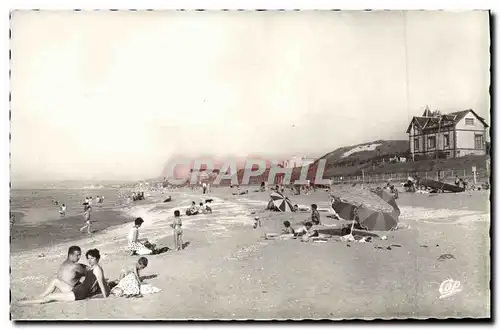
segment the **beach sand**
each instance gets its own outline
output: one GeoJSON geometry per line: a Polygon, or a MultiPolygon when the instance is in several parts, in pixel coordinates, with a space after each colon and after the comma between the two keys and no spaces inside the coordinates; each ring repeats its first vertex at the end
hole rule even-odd
{"type": "MultiPolygon", "coordinates": [[[[149,256],[150,264],[143,274],[155,277],[146,281],[163,290],[159,293],[131,299],[119,298],[97,299],[68,303],[52,303],[41,306],[22,307],[11,304],[12,319],[304,319],[470,317],[490,317],[490,252],[488,192],[477,192],[431,196],[402,193],[398,202],[402,211],[400,221],[411,228],[377,234],[388,236],[387,240],[374,239],[371,243],[347,243],[332,239],[325,243],[303,243],[298,240],[263,240],[264,232],[278,232],[284,219],[296,224],[308,218],[308,213],[283,214],[264,211],[268,193],[254,193],[233,197],[231,188],[214,188],[212,193],[214,214],[184,217],[184,241],[190,243],[184,251],[149,256]],[[461,281],[462,291],[448,298],[439,299],[439,285],[449,278],[461,281]],[[252,229],[254,215],[260,217],[263,228],[252,229]],[[439,261],[439,257],[447,252],[456,258],[439,261]],[[391,250],[384,249],[391,244],[402,245],[391,250]]],[[[13,301],[40,293],[65,258],[69,242],[11,254],[11,292],[13,301]]],[[[103,256],[101,262],[107,278],[116,279],[121,268],[137,260],[123,250],[130,224],[107,229],[95,235],[73,240],[71,244],[80,245],[83,249],[98,248],[103,256]]],[[[193,199],[198,202],[203,198],[200,193],[187,190],[176,198],[176,204],[165,205],[160,217],[150,220],[144,206],[131,210],[131,215],[143,215],[146,221],[140,234],[161,246],[174,246],[169,224],[172,207],[180,206],[183,211],[193,199]]],[[[309,195],[290,196],[295,203],[306,205],[316,203],[321,208],[328,208],[328,194],[322,190],[309,195]]],[[[322,221],[333,227],[336,220],[326,218],[322,212],[322,221]]]]}

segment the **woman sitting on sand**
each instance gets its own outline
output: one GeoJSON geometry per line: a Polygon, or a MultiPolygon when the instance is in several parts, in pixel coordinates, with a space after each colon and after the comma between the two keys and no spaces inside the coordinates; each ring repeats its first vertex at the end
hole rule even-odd
{"type": "Polygon", "coordinates": [[[141,284],[140,275],[140,271],[146,268],[148,264],[148,259],[142,256],[137,262],[129,267],[122,269],[120,275],[118,284],[112,289],[110,293],[118,297],[124,296],[128,297],[140,295],[140,288],[141,284]]]}
{"type": "Polygon", "coordinates": [[[139,217],[135,219],[134,224],[129,233],[128,240],[128,248],[131,252],[132,255],[138,254],[139,255],[148,255],[153,253],[154,246],[146,240],[144,243],[140,242],[139,237],[139,229],[142,225],[144,221],[142,218],[139,217]]]}
{"type": "Polygon", "coordinates": [[[86,256],[90,266],[87,271],[84,281],[80,284],[76,285],[71,291],[65,292],[51,293],[42,298],[33,300],[26,300],[18,302],[20,305],[41,304],[56,301],[74,301],[83,300],[95,294],[100,290],[104,298],[108,297],[109,293],[108,287],[105,281],[104,274],[102,267],[98,264],[100,259],[100,252],[96,249],[87,250],[86,256]]]}

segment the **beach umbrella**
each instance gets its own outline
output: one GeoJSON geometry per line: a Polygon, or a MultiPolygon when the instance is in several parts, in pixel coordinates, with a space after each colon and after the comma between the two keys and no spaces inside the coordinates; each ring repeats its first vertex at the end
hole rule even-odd
{"type": "Polygon", "coordinates": [[[353,187],[345,189],[334,188],[330,192],[332,199],[332,207],[338,214],[342,218],[346,220],[356,220],[364,228],[371,230],[378,230],[385,231],[394,228],[398,223],[400,211],[392,196],[387,196],[382,192],[353,187]]]}
{"type": "Polygon", "coordinates": [[[272,192],[270,195],[271,201],[276,208],[280,211],[283,212],[293,212],[293,206],[290,200],[280,192],[272,192]]]}
{"type": "Polygon", "coordinates": [[[379,187],[375,189],[369,190],[379,196],[381,198],[393,208],[396,212],[398,216],[399,216],[401,212],[395,200],[395,196],[387,191],[379,187]]]}

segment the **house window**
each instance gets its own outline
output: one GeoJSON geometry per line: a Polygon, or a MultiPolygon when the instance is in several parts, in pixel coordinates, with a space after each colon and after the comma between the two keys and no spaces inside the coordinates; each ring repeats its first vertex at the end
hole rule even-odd
{"type": "Polygon", "coordinates": [[[472,118],[467,118],[465,119],[465,123],[466,125],[470,125],[473,126],[474,124],[474,119],[472,118]]]}
{"type": "Polygon", "coordinates": [[[418,138],[414,140],[414,150],[420,151],[418,150],[420,150],[419,145],[419,140],[418,138]]]}
{"type": "Polygon", "coordinates": [[[444,147],[449,147],[449,134],[444,134],[444,147]]]}
{"type": "Polygon", "coordinates": [[[436,137],[434,136],[429,136],[428,139],[428,148],[435,148],[436,146],[436,137]]]}
{"type": "Polygon", "coordinates": [[[474,139],[475,145],[475,149],[483,149],[483,144],[484,146],[483,139],[483,135],[479,134],[475,134],[474,139]]]}

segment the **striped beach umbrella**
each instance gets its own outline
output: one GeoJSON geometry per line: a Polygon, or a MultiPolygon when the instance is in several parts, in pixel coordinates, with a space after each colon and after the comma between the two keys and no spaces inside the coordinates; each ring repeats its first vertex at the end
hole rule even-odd
{"type": "Polygon", "coordinates": [[[400,211],[392,196],[385,196],[387,192],[379,191],[372,191],[360,188],[350,187],[346,189],[334,189],[330,192],[332,196],[332,207],[338,214],[342,218],[346,220],[356,220],[364,229],[386,231],[395,227],[398,223],[400,211]]]}
{"type": "Polygon", "coordinates": [[[270,195],[271,200],[273,204],[279,211],[284,212],[293,212],[293,206],[290,200],[285,196],[281,193],[277,192],[271,192],[270,195]]]}
{"type": "Polygon", "coordinates": [[[395,196],[387,191],[379,187],[375,189],[369,190],[379,196],[382,199],[392,207],[396,212],[398,216],[399,216],[401,212],[395,200],[395,196]]]}

